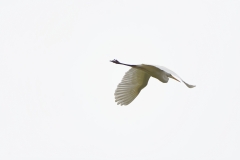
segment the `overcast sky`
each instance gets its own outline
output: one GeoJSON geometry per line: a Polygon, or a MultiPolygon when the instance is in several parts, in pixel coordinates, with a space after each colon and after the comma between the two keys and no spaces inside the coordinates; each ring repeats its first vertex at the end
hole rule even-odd
{"type": "Polygon", "coordinates": [[[106,0],[102,1],[92,0],[61,1],[45,0],[37,1],[27,0],[21,1],[1,0],[0,5],[0,159],[9,160],[30,160],[34,159],[65,160],[157,160],[161,159],[168,160],[240,160],[240,78],[239,74],[240,64],[240,1],[234,0],[203,0],[199,1],[185,0],[157,1],[106,0]],[[171,80],[166,84],[152,78],[136,99],[129,106],[118,106],[114,101],[114,91],[129,67],[109,63],[110,59],[117,59],[123,63],[136,64],[154,64],[164,66],[174,71],[189,84],[197,85],[191,90],[183,84],[171,80]]]}

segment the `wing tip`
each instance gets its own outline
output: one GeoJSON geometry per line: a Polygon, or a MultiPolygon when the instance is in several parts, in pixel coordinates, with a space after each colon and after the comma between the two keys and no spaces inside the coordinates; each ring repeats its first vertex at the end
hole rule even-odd
{"type": "Polygon", "coordinates": [[[185,85],[189,88],[193,88],[197,86],[195,85],[191,85],[187,83],[184,81],[183,81],[185,85]]]}
{"type": "Polygon", "coordinates": [[[195,85],[186,84],[188,88],[193,88],[197,86],[195,85]]]}
{"type": "Polygon", "coordinates": [[[192,88],[196,87],[196,85],[192,85],[188,88],[192,88]]]}

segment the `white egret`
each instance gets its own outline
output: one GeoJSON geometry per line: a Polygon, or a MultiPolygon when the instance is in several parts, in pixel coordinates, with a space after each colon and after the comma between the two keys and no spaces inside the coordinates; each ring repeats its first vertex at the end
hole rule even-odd
{"type": "Polygon", "coordinates": [[[164,67],[160,66],[143,64],[137,65],[133,65],[121,63],[117,60],[115,59],[110,61],[110,62],[117,64],[125,65],[131,67],[131,69],[125,73],[125,74],[122,80],[118,85],[116,90],[115,91],[115,102],[117,102],[117,104],[123,105],[127,105],[131,103],[137,96],[143,88],[147,85],[148,81],[151,76],[155,78],[164,83],[168,82],[169,78],[171,78],[179,82],[183,82],[188,88],[192,88],[196,86],[195,85],[191,85],[182,80],[177,74],[170,70],[164,67]]]}

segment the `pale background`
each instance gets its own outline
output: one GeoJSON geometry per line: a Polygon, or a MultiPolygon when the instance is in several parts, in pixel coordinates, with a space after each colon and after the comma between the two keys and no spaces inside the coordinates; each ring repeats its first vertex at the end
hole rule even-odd
{"type": "Polygon", "coordinates": [[[0,160],[31,160],[35,159],[64,160],[156,160],[160,159],[169,160],[240,160],[240,78],[239,74],[240,64],[240,1],[235,0],[161,1],[147,1],[113,0],[95,1],[91,0],[61,1],[42,0],[38,1],[13,1],[1,0],[0,5],[0,160]],[[114,92],[123,75],[129,68],[108,62],[115,58],[124,63],[137,64],[143,63],[161,65],[174,71],[187,82],[198,87],[191,89],[171,79],[167,85],[162,83],[155,79],[150,79],[149,84],[129,106],[118,106],[114,101],[114,92]]]}

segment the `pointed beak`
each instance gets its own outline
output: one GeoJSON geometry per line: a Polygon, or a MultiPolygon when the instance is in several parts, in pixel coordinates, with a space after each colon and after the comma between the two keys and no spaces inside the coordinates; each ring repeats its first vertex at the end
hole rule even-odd
{"type": "Polygon", "coordinates": [[[168,77],[171,78],[179,82],[180,82],[180,81],[171,75],[168,77]]]}

